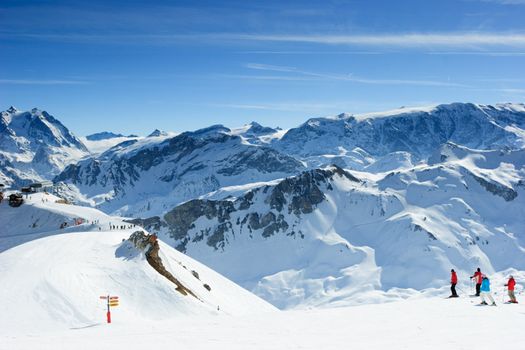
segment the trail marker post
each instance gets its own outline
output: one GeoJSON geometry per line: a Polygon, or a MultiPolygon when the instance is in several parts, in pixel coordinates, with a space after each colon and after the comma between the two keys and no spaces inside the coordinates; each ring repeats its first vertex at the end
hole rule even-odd
{"type": "Polygon", "coordinates": [[[111,323],[111,307],[114,307],[119,306],[119,297],[117,296],[110,296],[109,294],[106,296],[100,296],[100,299],[106,300],[107,304],[107,315],[106,313],[107,319],[107,323],[111,323]]]}

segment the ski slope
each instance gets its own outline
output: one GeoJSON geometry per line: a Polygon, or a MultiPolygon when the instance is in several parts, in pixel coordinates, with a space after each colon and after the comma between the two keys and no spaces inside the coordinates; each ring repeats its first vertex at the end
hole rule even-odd
{"type": "Polygon", "coordinates": [[[0,225],[2,228],[0,231],[0,252],[29,241],[39,238],[47,236],[72,232],[108,230],[111,225],[123,225],[125,224],[120,217],[109,216],[96,209],[88,207],[83,207],[56,202],[61,200],[60,198],[48,193],[35,193],[24,197],[24,204],[18,208],[13,208],[8,205],[8,201],[5,200],[0,203],[0,225]],[[75,221],[79,218],[83,223],[77,226],[75,221]],[[60,229],[62,223],[68,223],[67,227],[60,229]]]}
{"type": "Polygon", "coordinates": [[[518,350],[523,342],[521,329],[525,319],[525,305],[477,306],[478,298],[462,297],[458,299],[431,298],[427,299],[414,299],[385,304],[326,309],[291,311],[232,317],[223,315],[211,316],[194,316],[160,321],[132,322],[123,318],[116,318],[113,324],[96,324],[90,327],[66,329],[43,333],[30,330],[25,331],[0,329],[0,349],[124,349],[129,350],[170,346],[179,349],[226,349],[230,350],[267,349],[363,349],[374,350],[393,349],[464,349],[491,350],[508,346],[518,350]]]}
{"type": "MultiPolygon", "coordinates": [[[[120,296],[121,306],[114,311],[113,320],[135,324],[144,324],[148,322],[197,315],[238,315],[247,313],[272,312],[275,308],[212,270],[161,242],[159,254],[165,268],[196,296],[183,295],[176,290],[176,285],[160,274],[149,265],[142,251],[137,250],[127,239],[136,228],[130,228],[115,230],[102,229],[111,219],[113,225],[122,224],[94,209],[42,201],[44,194],[32,195],[31,202],[16,208],[1,206],[0,227],[8,227],[10,232],[20,230],[21,236],[0,237],[1,241],[17,238],[18,242],[10,241],[13,247],[0,253],[0,332],[2,336],[22,331],[46,331],[93,326],[105,321],[105,303],[98,296],[110,294],[120,296]],[[79,217],[101,224],[85,224],[72,227],[74,231],[60,230],[44,231],[60,222],[79,217]],[[32,227],[17,226],[13,217],[30,217],[41,225],[38,233],[31,233],[32,227]],[[44,237],[35,239],[35,235],[44,237]],[[33,240],[25,241],[32,236],[33,240]]],[[[6,344],[0,340],[0,350],[6,344]]]]}

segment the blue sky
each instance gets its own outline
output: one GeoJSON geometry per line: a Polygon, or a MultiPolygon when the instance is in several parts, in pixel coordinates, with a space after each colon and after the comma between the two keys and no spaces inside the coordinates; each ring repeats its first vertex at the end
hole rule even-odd
{"type": "Polygon", "coordinates": [[[127,133],[147,134],[155,128],[174,131],[191,130],[220,123],[233,128],[254,120],[269,126],[293,127],[312,117],[383,110],[404,106],[424,105],[457,101],[482,103],[525,102],[525,0],[349,1],[341,0],[307,1],[16,1],[3,0],[0,4],[0,110],[13,105],[24,110],[36,107],[47,110],[80,136],[103,130],[127,133]]]}

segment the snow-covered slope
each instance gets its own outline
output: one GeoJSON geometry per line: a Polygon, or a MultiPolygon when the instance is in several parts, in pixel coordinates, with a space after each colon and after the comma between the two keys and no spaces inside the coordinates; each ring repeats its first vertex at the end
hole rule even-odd
{"type": "MultiPolygon", "coordinates": [[[[84,327],[102,323],[105,319],[105,304],[98,296],[109,294],[120,296],[121,305],[113,311],[113,321],[136,323],[151,320],[165,320],[180,316],[225,314],[232,315],[256,312],[272,311],[273,307],[210,269],[161,242],[158,254],[166,270],[195,295],[184,295],[176,290],[176,285],[152,268],[148,262],[144,253],[128,241],[124,241],[137,229],[126,223],[126,229],[107,230],[108,217],[94,209],[64,205],[69,209],[58,208],[58,204],[39,200],[41,204],[31,203],[12,209],[42,225],[40,229],[53,228],[52,221],[59,217],[65,220],[81,217],[91,220],[87,224],[75,226],[77,232],[52,230],[45,237],[18,245],[0,253],[0,328],[4,330],[8,328],[31,330],[63,329],[71,327],[84,327]]],[[[0,228],[15,224],[11,217],[0,216],[0,228]]],[[[112,224],[121,228],[124,222],[112,217],[112,224]]],[[[20,225],[20,236],[29,230],[20,225]]],[[[0,212],[5,210],[3,203],[0,212]]]]}
{"type": "Polygon", "coordinates": [[[378,296],[397,288],[435,288],[446,284],[451,267],[466,276],[478,266],[488,273],[514,268],[525,271],[525,185],[525,151],[476,151],[450,144],[435,153],[436,163],[375,176],[362,172],[350,173],[336,167],[313,170],[283,181],[251,189],[240,195],[219,200],[199,199],[186,202],[166,214],[165,239],[180,250],[200,260],[269,301],[282,308],[328,305],[344,305],[376,299],[359,295],[376,290],[378,296]]]}
{"type": "Polygon", "coordinates": [[[82,208],[72,205],[63,203],[63,200],[53,195],[45,193],[36,193],[28,196],[24,196],[24,203],[21,207],[15,208],[9,206],[7,200],[0,202],[0,238],[0,252],[32,240],[50,235],[91,230],[98,230],[99,227],[104,230],[109,229],[110,223],[122,225],[122,219],[117,217],[112,217],[105,214],[96,209],[87,207],[82,208]],[[91,223],[98,221],[96,226],[91,223]],[[81,225],[75,225],[81,221],[81,225]],[[63,225],[67,222],[67,226],[63,225]]]}
{"type": "Polygon", "coordinates": [[[138,140],[130,140],[117,145],[95,158],[90,158],[68,167],[54,179],[77,187],[70,194],[80,200],[98,206],[107,212],[143,216],[160,214],[178,203],[226,186],[271,180],[293,174],[304,168],[303,164],[294,158],[280,153],[269,147],[249,144],[243,137],[231,134],[229,129],[219,125],[208,128],[181,134],[176,136],[168,135],[153,136],[138,140]]]}
{"type": "Polygon", "coordinates": [[[241,127],[229,130],[229,134],[240,136],[247,142],[254,144],[268,144],[275,140],[280,138],[286,132],[278,127],[276,128],[266,127],[256,122],[252,122],[248,124],[241,127]]]}
{"type": "MultiPolygon", "coordinates": [[[[342,308],[292,311],[235,317],[187,317],[168,320],[133,323],[119,317],[117,309],[114,324],[45,332],[16,328],[3,324],[0,333],[0,344],[7,349],[37,349],[45,350],[68,349],[90,349],[111,350],[116,349],[141,350],[147,348],[162,348],[169,344],[185,350],[202,349],[225,349],[234,350],[277,349],[336,350],[352,348],[375,350],[390,349],[394,350],[409,349],[427,350],[446,349],[469,349],[490,350],[509,347],[519,349],[524,339],[519,327],[525,322],[525,305],[476,306],[480,299],[461,298],[457,299],[430,298],[409,300],[377,305],[366,305],[342,308]]],[[[497,296],[498,304],[501,299],[497,296]]]]}
{"type": "Polygon", "coordinates": [[[89,154],[86,146],[55,118],[46,112],[36,109],[24,113],[13,107],[0,113],[0,182],[17,186],[35,180],[50,179],[62,171],[67,164],[75,162],[89,154]]]}

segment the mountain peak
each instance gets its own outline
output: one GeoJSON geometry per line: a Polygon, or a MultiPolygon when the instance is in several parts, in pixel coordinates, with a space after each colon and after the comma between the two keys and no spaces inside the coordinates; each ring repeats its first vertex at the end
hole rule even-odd
{"type": "Polygon", "coordinates": [[[17,113],[19,111],[16,107],[12,106],[10,106],[7,110],[7,112],[13,114],[13,113],[17,113]]]}
{"type": "Polygon", "coordinates": [[[277,130],[273,128],[264,126],[254,121],[252,121],[249,125],[248,123],[249,128],[245,131],[253,134],[268,134],[275,133],[277,130]]]}
{"type": "Polygon", "coordinates": [[[5,176],[15,188],[31,181],[39,181],[53,177],[63,170],[66,165],[88,154],[86,146],[62,124],[47,112],[34,108],[29,111],[21,111],[12,105],[7,111],[1,113],[0,120],[0,159],[8,159],[8,163],[0,162],[0,177],[5,176]]]}
{"type": "Polygon", "coordinates": [[[96,133],[86,136],[86,139],[92,141],[96,141],[109,139],[121,137],[124,137],[124,135],[120,134],[112,133],[114,132],[102,131],[104,132],[100,132],[96,133]]]}
{"type": "Polygon", "coordinates": [[[221,124],[216,124],[211,126],[204,128],[199,129],[192,132],[190,132],[190,134],[196,137],[207,137],[211,135],[229,133],[231,130],[223,125],[221,124]]]}
{"type": "Polygon", "coordinates": [[[167,136],[168,134],[167,132],[159,130],[160,129],[156,129],[146,137],[152,137],[167,136]]]}

